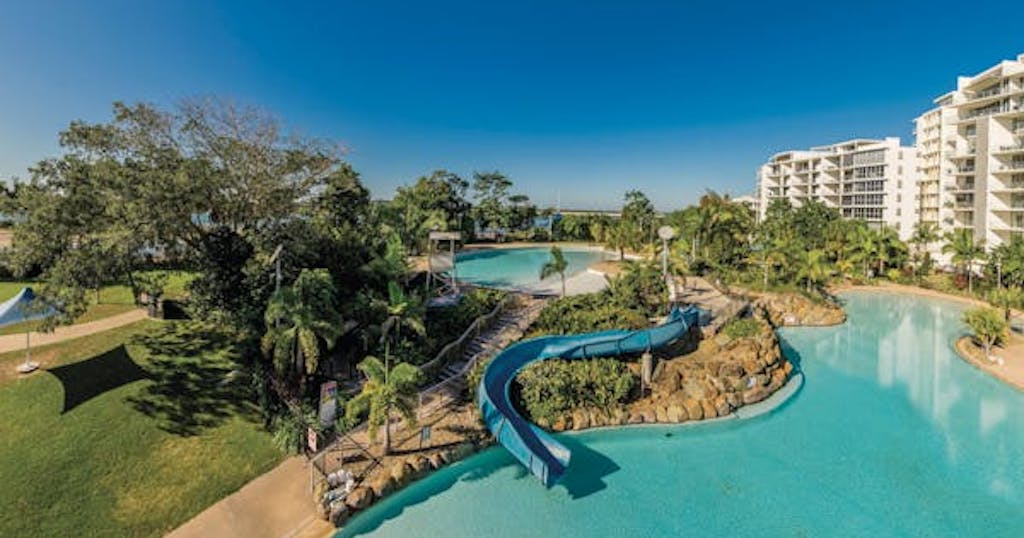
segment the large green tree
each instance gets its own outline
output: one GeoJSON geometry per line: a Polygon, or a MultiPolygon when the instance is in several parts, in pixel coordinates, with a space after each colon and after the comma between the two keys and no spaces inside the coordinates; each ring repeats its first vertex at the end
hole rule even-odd
{"type": "Polygon", "coordinates": [[[482,228],[489,229],[507,228],[511,225],[512,215],[508,202],[509,191],[514,183],[503,174],[497,171],[490,172],[474,172],[473,188],[475,199],[474,214],[478,223],[482,228]]]}
{"type": "Polygon", "coordinates": [[[259,264],[260,249],[273,248],[264,238],[286,223],[340,165],[340,153],[334,146],[288,135],[275,118],[257,109],[237,106],[227,101],[193,99],[167,111],[147,104],[128,105],[115,102],[113,119],[106,123],[73,122],[60,136],[62,155],[42,161],[32,168],[30,181],[17,190],[16,207],[26,218],[16,226],[12,264],[20,272],[41,271],[45,280],[44,296],[61,296],[58,307],[71,315],[81,311],[82,297],[70,290],[93,286],[100,281],[134,281],[133,274],[146,265],[152,255],[208,269],[220,263],[219,271],[204,271],[196,281],[195,293],[213,310],[231,314],[231,321],[259,325],[262,308],[242,308],[245,319],[237,320],[237,302],[226,297],[248,297],[257,305],[269,297],[269,269],[259,264]],[[92,268],[87,273],[66,266],[81,264],[92,268]],[[229,280],[217,283],[209,280],[223,275],[229,280]],[[220,292],[232,285],[238,286],[226,294],[220,292]],[[249,251],[246,260],[234,256],[249,251]],[[113,263],[101,263],[95,259],[105,258],[113,263]]]}
{"type": "Polygon", "coordinates": [[[406,247],[419,252],[425,246],[428,234],[433,230],[470,232],[469,219],[471,206],[467,198],[468,182],[459,176],[446,170],[436,170],[428,176],[419,177],[412,185],[399,187],[391,204],[395,223],[406,247]]]}
{"type": "Polygon", "coordinates": [[[638,240],[642,245],[654,241],[654,231],[656,215],[654,207],[651,201],[641,190],[630,190],[625,193],[623,206],[621,212],[621,220],[628,223],[633,228],[637,230],[638,240]]]}

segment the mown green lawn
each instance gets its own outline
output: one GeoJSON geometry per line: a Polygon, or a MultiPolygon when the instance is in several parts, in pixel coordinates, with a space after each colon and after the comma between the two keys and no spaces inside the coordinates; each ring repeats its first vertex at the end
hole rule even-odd
{"type": "MultiPolygon", "coordinates": [[[[83,315],[74,321],[76,323],[85,323],[109,317],[133,310],[135,306],[130,287],[123,285],[110,285],[100,289],[98,296],[94,290],[88,290],[87,295],[91,304],[83,315]]],[[[165,297],[172,299],[183,299],[187,294],[187,285],[194,277],[194,273],[182,271],[153,271],[166,274],[168,278],[165,291],[165,297]]],[[[28,281],[5,281],[0,283],[0,303],[12,297],[22,289],[27,286],[36,288],[41,287],[40,283],[28,281]]],[[[23,333],[27,330],[33,330],[39,325],[37,320],[0,327],[0,335],[23,333]]]]}
{"type": "Polygon", "coordinates": [[[0,536],[157,536],[166,533],[277,464],[283,457],[271,444],[270,435],[263,430],[245,383],[230,380],[232,342],[216,329],[193,322],[161,322],[147,320],[106,332],[34,350],[48,368],[22,379],[11,373],[22,357],[22,352],[0,355],[0,472],[0,536]]]}

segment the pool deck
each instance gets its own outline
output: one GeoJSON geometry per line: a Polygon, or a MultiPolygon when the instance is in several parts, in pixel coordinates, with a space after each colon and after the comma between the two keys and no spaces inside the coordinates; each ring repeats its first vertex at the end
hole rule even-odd
{"type": "Polygon", "coordinates": [[[1009,340],[1006,345],[999,347],[994,347],[991,352],[991,360],[985,358],[983,349],[973,343],[971,337],[963,337],[957,340],[955,347],[958,355],[966,362],[1020,391],[1024,391],[1024,337],[1011,333],[1009,340]]]}

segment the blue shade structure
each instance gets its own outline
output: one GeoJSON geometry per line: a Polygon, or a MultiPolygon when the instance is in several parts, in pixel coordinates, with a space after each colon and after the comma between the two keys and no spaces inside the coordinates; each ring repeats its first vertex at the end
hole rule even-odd
{"type": "Polygon", "coordinates": [[[25,287],[14,296],[0,304],[0,326],[4,326],[47,317],[54,314],[52,307],[40,312],[30,312],[28,307],[36,296],[31,287],[25,287]]]}

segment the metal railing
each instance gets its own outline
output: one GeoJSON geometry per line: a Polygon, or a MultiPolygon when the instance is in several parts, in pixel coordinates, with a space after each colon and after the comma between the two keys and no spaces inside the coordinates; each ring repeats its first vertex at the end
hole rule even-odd
{"type": "Polygon", "coordinates": [[[479,317],[470,324],[460,337],[444,346],[434,358],[420,366],[425,375],[431,377],[435,375],[444,367],[454,354],[458,356],[463,353],[466,343],[480,334],[487,325],[503,312],[506,307],[516,299],[515,295],[509,294],[496,305],[492,311],[479,317]]]}
{"type": "MultiPolygon", "coordinates": [[[[467,376],[480,361],[498,350],[489,344],[479,351],[473,354],[465,364],[454,374],[419,392],[418,416],[422,417],[428,415],[453,402],[460,400],[465,386],[467,376]]],[[[544,305],[537,305],[524,311],[522,318],[516,322],[516,330],[521,332],[526,330],[528,326],[532,321],[532,314],[542,309],[544,305]]]]}

